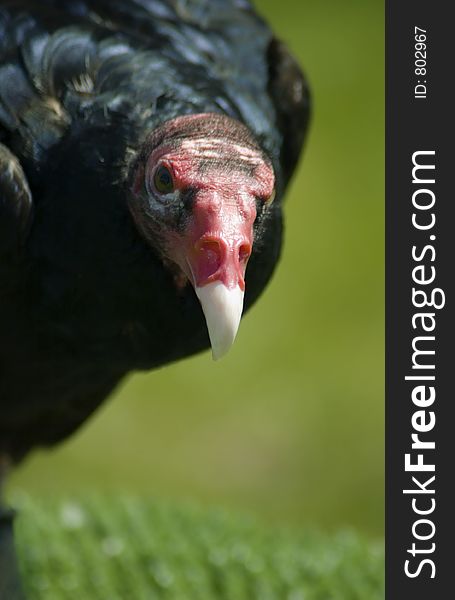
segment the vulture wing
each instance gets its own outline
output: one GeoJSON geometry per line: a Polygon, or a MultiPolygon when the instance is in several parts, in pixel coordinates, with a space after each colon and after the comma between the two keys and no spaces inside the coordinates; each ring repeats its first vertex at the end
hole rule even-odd
{"type": "MultiPolygon", "coordinates": [[[[9,149],[0,143],[0,255],[3,264],[15,259],[19,253],[30,225],[32,214],[32,198],[26,177],[19,162],[9,149]]],[[[4,287],[5,283],[0,276],[0,291],[4,287]]]]}

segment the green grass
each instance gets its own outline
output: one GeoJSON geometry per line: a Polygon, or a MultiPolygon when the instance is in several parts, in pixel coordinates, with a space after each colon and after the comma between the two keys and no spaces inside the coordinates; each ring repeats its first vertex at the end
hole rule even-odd
{"type": "Polygon", "coordinates": [[[348,530],[331,535],[308,531],[290,531],[266,526],[247,517],[220,510],[204,510],[191,505],[170,506],[133,496],[110,497],[97,495],[87,499],[32,501],[29,496],[19,497],[19,516],[16,524],[18,551],[26,589],[30,600],[253,600],[377,600],[383,599],[383,545],[369,542],[348,530]]]}

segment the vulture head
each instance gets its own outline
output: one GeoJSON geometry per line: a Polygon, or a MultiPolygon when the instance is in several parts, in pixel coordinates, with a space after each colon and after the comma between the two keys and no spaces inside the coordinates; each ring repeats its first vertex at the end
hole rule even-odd
{"type": "Polygon", "coordinates": [[[234,341],[242,313],[245,288],[245,270],[254,245],[254,224],[258,215],[264,212],[274,197],[275,180],[272,164],[247,128],[236,120],[217,114],[198,114],[171,119],[158,127],[148,136],[131,168],[129,183],[129,208],[140,232],[159,255],[165,265],[173,271],[178,285],[186,285],[188,281],[194,288],[203,309],[211,342],[213,359],[218,359],[226,353],[234,341]]]}

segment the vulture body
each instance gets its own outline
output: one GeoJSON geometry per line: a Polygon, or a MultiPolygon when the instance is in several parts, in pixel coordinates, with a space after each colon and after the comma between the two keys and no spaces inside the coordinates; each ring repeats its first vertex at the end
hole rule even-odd
{"type": "Polygon", "coordinates": [[[281,200],[301,150],[308,120],[308,90],[298,65],[246,0],[0,0],[0,463],[18,462],[33,446],[54,444],[74,431],[98,406],[128,371],[151,369],[198,352],[210,346],[207,324],[211,318],[202,306],[204,285],[220,278],[221,287],[233,291],[228,266],[221,278],[223,251],[232,241],[240,258],[238,281],[241,288],[245,273],[245,309],[253,303],[267,284],[279,257],[282,233],[281,200]],[[206,218],[206,213],[228,224],[229,242],[216,230],[184,237],[206,218]],[[196,246],[204,256],[201,275],[174,249],[183,245],[192,252],[196,246]],[[235,223],[245,217],[244,236],[239,247],[235,223]],[[230,200],[227,190],[236,197],[236,207],[224,218],[230,200]]]}

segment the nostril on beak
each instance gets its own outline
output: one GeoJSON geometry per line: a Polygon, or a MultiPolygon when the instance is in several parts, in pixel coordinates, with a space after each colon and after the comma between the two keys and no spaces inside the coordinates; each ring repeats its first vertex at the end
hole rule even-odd
{"type": "Polygon", "coordinates": [[[222,255],[223,253],[221,245],[217,240],[202,240],[197,245],[197,250],[204,266],[204,277],[207,278],[217,272],[221,265],[222,261],[222,255]]]}
{"type": "Polygon", "coordinates": [[[229,244],[226,240],[212,235],[201,238],[194,244],[191,254],[191,261],[190,265],[195,287],[200,287],[216,280],[221,281],[227,288],[231,289],[237,286],[243,291],[245,287],[244,277],[246,266],[252,250],[252,245],[244,238],[241,240],[236,240],[229,244]]]}
{"type": "Polygon", "coordinates": [[[246,243],[242,243],[240,246],[238,251],[239,261],[242,264],[247,262],[251,254],[252,249],[250,244],[246,243]]]}

